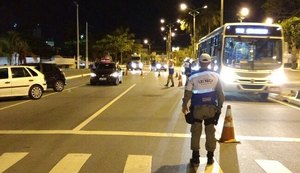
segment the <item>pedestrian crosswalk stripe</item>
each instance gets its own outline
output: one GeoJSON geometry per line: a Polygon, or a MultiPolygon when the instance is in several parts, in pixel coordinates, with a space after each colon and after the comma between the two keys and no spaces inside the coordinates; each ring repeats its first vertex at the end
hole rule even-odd
{"type": "Polygon", "coordinates": [[[71,153],[69,154],[68,154],[59,162],[55,165],[55,167],[48,173],[64,173],[62,172],[71,173],[75,173],[79,172],[79,171],[83,165],[91,155],[91,154],[72,153],[71,153]]]}
{"type": "Polygon", "coordinates": [[[3,172],[10,167],[23,158],[29,153],[25,152],[17,152],[15,153],[5,153],[0,156],[0,172],[3,172]]]}
{"type": "Polygon", "coordinates": [[[128,155],[125,167],[123,173],[151,173],[152,160],[152,156],[146,155],[128,155]]]}
{"type": "Polygon", "coordinates": [[[222,169],[221,168],[215,159],[214,164],[210,165],[207,165],[207,158],[205,157],[200,157],[200,167],[201,168],[197,169],[197,173],[223,173],[222,169]]]}
{"type": "Polygon", "coordinates": [[[274,160],[255,160],[260,167],[267,173],[292,173],[291,171],[279,162],[274,160]]]}

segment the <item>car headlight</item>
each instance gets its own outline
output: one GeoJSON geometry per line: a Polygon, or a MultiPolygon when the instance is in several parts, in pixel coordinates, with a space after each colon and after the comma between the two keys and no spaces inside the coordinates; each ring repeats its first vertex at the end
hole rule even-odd
{"type": "Polygon", "coordinates": [[[221,80],[226,83],[230,83],[236,81],[236,80],[238,77],[234,70],[229,68],[225,68],[225,66],[221,71],[220,76],[221,80]]]}
{"type": "Polygon", "coordinates": [[[269,77],[270,82],[276,84],[280,85],[285,83],[287,82],[287,78],[285,74],[283,69],[281,67],[280,69],[274,70],[272,74],[269,77]]]}
{"type": "Polygon", "coordinates": [[[91,78],[92,77],[95,77],[98,76],[94,73],[90,73],[91,78]]]}
{"type": "Polygon", "coordinates": [[[136,63],[131,63],[131,67],[134,68],[138,67],[137,66],[136,63]]]}
{"type": "Polygon", "coordinates": [[[118,78],[118,72],[113,72],[115,73],[113,73],[109,75],[116,78],[117,76],[118,78]]]}
{"type": "Polygon", "coordinates": [[[143,67],[143,63],[139,62],[138,66],[140,67],[138,68],[142,68],[143,67]]]}
{"type": "Polygon", "coordinates": [[[156,68],[159,69],[161,69],[161,64],[156,64],[156,68]]]}

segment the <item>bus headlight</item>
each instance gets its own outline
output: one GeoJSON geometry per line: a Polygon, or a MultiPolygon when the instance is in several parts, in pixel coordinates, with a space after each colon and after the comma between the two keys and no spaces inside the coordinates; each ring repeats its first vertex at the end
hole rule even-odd
{"type": "Polygon", "coordinates": [[[223,82],[227,83],[231,83],[235,81],[236,81],[236,80],[238,77],[234,71],[234,70],[227,68],[223,68],[220,73],[220,77],[223,82]]]}
{"type": "Polygon", "coordinates": [[[287,82],[287,78],[285,74],[283,69],[277,69],[279,70],[274,70],[270,76],[269,77],[270,82],[276,84],[281,85],[287,82]]]}

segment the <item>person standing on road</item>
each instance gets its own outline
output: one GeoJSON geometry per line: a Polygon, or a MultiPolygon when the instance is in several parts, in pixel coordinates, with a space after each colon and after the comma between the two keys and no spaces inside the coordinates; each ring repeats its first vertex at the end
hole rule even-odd
{"type": "Polygon", "coordinates": [[[173,60],[171,60],[169,61],[168,72],[169,74],[168,75],[167,84],[164,86],[168,86],[170,81],[171,81],[171,87],[174,87],[174,83],[173,76],[175,70],[174,69],[174,64],[173,60]]]}
{"type": "Polygon", "coordinates": [[[200,139],[202,131],[202,123],[204,120],[206,139],[205,147],[207,151],[207,164],[213,164],[214,161],[213,158],[216,147],[215,129],[214,125],[217,125],[218,121],[225,98],[219,75],[215,72],[209,70],[208,66],[211,62],[211,58],[209,54],[204,53],[200,56],[199,61],[201,67],[199,71],[194,73],[189,77],[185,87],[185,89],[182,106],[182,111],[185,115],[189,111],[193,114],[194,120],[191,126],[191,143],[192,157],[190,161],[192,165],[196,166],[199,165],[200,161],[199,159],[200,139]],[[191,100],[190,111],[188,108],[188,102],[191,100]]]}

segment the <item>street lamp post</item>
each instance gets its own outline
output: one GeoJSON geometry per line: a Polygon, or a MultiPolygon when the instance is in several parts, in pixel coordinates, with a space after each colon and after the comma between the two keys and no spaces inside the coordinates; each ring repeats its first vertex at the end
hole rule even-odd
{"type": "Polygon", "coordinates": [[[221,5],[220,14],[221,12],[220,19],[220,26],[222,26],[224,22],[224,0],[221,0],[221,5]]]}
{"type": "Polygon", "coordinates": [[[88,69],[89,68],[88,64],[89,65],[88,61],[89,63],[88,58],[88,22],[86,22],[86,59],[85,68],[88,69]]]}
{"type": "Polygon", "coordinates": [[[207,7],[207,5],[206,5],[201,8],[196,9],[192,9],[188,8],[186,4],[182,3],[181,5],[180,3],[180,8],[181,10],[185,10],[188,9],[189,11],[189,13],[187,13],[193,17],[193,35],[192,39],[194,40],[192,42],[193,46],[192,44],[193,49],[192,50],[192,54],[193,58],[196,58],[196,16],[200,14],[201,13],[197,10],[204,9],[208,8],[207,7]]]}
{"type": "MultiPolygon", "coordinates": [[[[172,36],[174,36],[174,33],[172,33],[172,28],[175,26],[173,25],[175,22],[174,23],[170,23],[165,26],[168,28],[166,42],[166,52],[168,59],[171,59],[172,45],[172,36]]],[[[162,19],[160,20],[163,25],[166,22],[164,21],[166,20],[162,19]]],[[[163,27],[161,27],[161,31],[165,31],[165,28],[163,27]]],[[[176,23],[177,23],[181,22],[179,21],[181,20],[177,20],[176,23]]]]}
{"type": "Polygon", "coordinates": [[[78,2],[74,1],[74,3],[76,6],[76,21],[77,25],[76,23],[77,27],[77,69],[81,68],[80,67],[79,64],[80,66],[80,59],[79,55],[80,57],[79,50],[79,6],[78,2]]]}
{"type": "Polygon", "coordinates": [[[151,52],[151,45],[148,39],[144,39],[144,44],[148,45],[148,53],[150,56],[151,52]]]}

